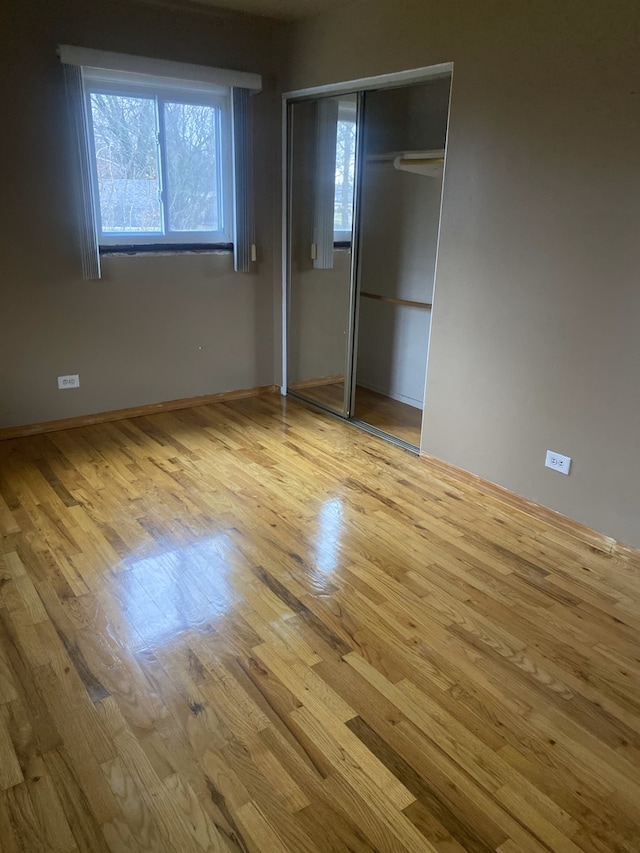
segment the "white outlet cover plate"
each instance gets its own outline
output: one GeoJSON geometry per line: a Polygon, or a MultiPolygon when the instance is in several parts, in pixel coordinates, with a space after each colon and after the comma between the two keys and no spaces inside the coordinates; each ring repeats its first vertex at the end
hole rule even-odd
{"type": "Polygon", "coordinates": [[[571,457],[570,457],[548,450],[546,454],[545,466],[561,473],[568,475],[570,471],[571,463],[571,457]]]}
{"type": "Polygon", "coordinates": [[[64,390],[79,387],[79,375],[77,374],[75,375],[71,375],[59,376],[57,379],[57,386],[59,390],[64,390]]]}

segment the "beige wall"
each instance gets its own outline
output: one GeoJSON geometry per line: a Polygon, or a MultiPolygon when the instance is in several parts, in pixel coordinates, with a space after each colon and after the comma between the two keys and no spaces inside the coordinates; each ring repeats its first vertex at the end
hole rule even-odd
{"type": "MultiPolygon", "coordinates": [[[[279,318],[278,289],[279,159],[279,63],[287,56],[286,28],[261,19],[174,12],[161,6],[117,0],[33,0],[4,9],[0,33],[2,125],[0,137],[0,427],[272,382],[279,318]],[[254,275],[233,275],[228,256],[108,258],[103,282],[83,283],[78,264],[61,73],[54,51],[59,42],[262,72],[267,90],[258,98],[257,165],[260,263],[254,275]],[[56,375],[80,372],[79,391],[57,392],[56,375]]],[[[531,3],[413,0],[371,0],[304,23],[296,28],[288,89],[449,61],[455,63],[449,151],[443,206],[443,224],[427,385],[423,449],[632,544],[640,545],[640,391],[640,288],[639,55],[634,38],[640,23],[636,0],[531,3]],[[569,478],[543,469],[546,448],[572,455],[575,463],[569,478]]]]}
{"type": "Polygon", "coordinates": [[[470,0],[371,0],[307,22],[297,27],[289,89],[450,61],[455,62],[447,170],[427,384],[423,450],[502,485],[628,543],[640,546],[640,166],[640,53],[637,48],[640,8],[636,0],[517,3],[504,0],[481,4],[470,0]],[[569,478],[543,468],[547,447],[574,457],[569,478]]]}
{"type": "Polygon", "coordinates": [[[280,97],[276,94],[278,66],[284,56],[286,28],[260,18],[176,12],[164,7],[116,0],[89,4],[83,0],[31,0],[4,13],[0,32],[2,128],[0,135],[0,241],[0,427],[16,425],[272,383],[274,375],[274,319],[273,279],[278,263],[280,215],[278,178],[280,97]],[[256,97],[256,180],[259,262],[252,274],[234,274],[229,254],[111,257],[103,260],[104,278],[98,282],[82,282],[77,244],[62,70],[55,53],[58,42],[263,73],[265,91],[256,97]],[[55,377],[68,373],[80,373],[79,390],[58,392],[55,377]]]}

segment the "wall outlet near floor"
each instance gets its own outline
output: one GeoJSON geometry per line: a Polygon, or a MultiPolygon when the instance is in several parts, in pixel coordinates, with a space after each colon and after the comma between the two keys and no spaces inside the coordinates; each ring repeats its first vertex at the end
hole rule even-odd
{"type": "Polygon", "coordinates": [[[57,386],[59,390],[64,390],[79,387],[79,374],[72,375],[58,376],[57,381],[57,386]]]}
{"type": "Polygon", "coordinates": [[[562,473],[568,475],[571,467],[571,458],[555,452],[548,450],[546,456],[545,466],[562,473]]]}

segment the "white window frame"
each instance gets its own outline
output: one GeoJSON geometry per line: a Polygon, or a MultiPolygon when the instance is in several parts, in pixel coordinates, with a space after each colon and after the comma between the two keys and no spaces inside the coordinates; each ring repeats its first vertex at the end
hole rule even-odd
{"type": "Polygon", "coordinates": [[[167,85],[163,78],[150,77],[147,81],[140,82],[140,74],[102,72],[84,74],[85,108],[87,117],[92,178],[94,214],[99,246],[105,247],[155,245],[227,245],[233,241],[233,171],[231,93],[229,87],[201,85],[167,85]],[[158,144],[159,193],[162,230],[150,232],[134,231],[103,232],[102,228],[95,141],[91,103],[92,93],[120,96],[143,97],[155,102],[158,144]],[[218,141],[218,181],[222,197],[219,203],[219,209],[222,219],[222,228],[216,231],[172,231],[168,226],[167,206],[168,196],[166,189],[167,161],[163,107],[165,102],[211,106],[220,110],[220,135],[218,141]]]}

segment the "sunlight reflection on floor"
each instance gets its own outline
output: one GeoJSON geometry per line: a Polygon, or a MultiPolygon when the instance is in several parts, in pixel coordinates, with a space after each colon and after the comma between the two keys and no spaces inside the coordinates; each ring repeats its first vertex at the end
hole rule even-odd
{"type": "Polygon", "coordinates": [[[318,520],[318,531],[315,546],[317,566],[322,572],[334,572],[339,566],[339,558],[341,550],[341,537],[344,531],[343,518],[343,504],[342,499],[337,497],[328,500],[323,503],[318,520]]]}
{"type": "Polygon", "coordinates": [[[181,547],[172,547],[153,556],[124,559],[128,569],[118,575],[122,608],[132,629],[136,631],[150,644],[156,645],[169,642],[186,631],[204,629],[205,624],[215,627],[238,599],[238,593],[230,582],[238,561],[238,553],[225,533],[217,534],[181,547]]]}

